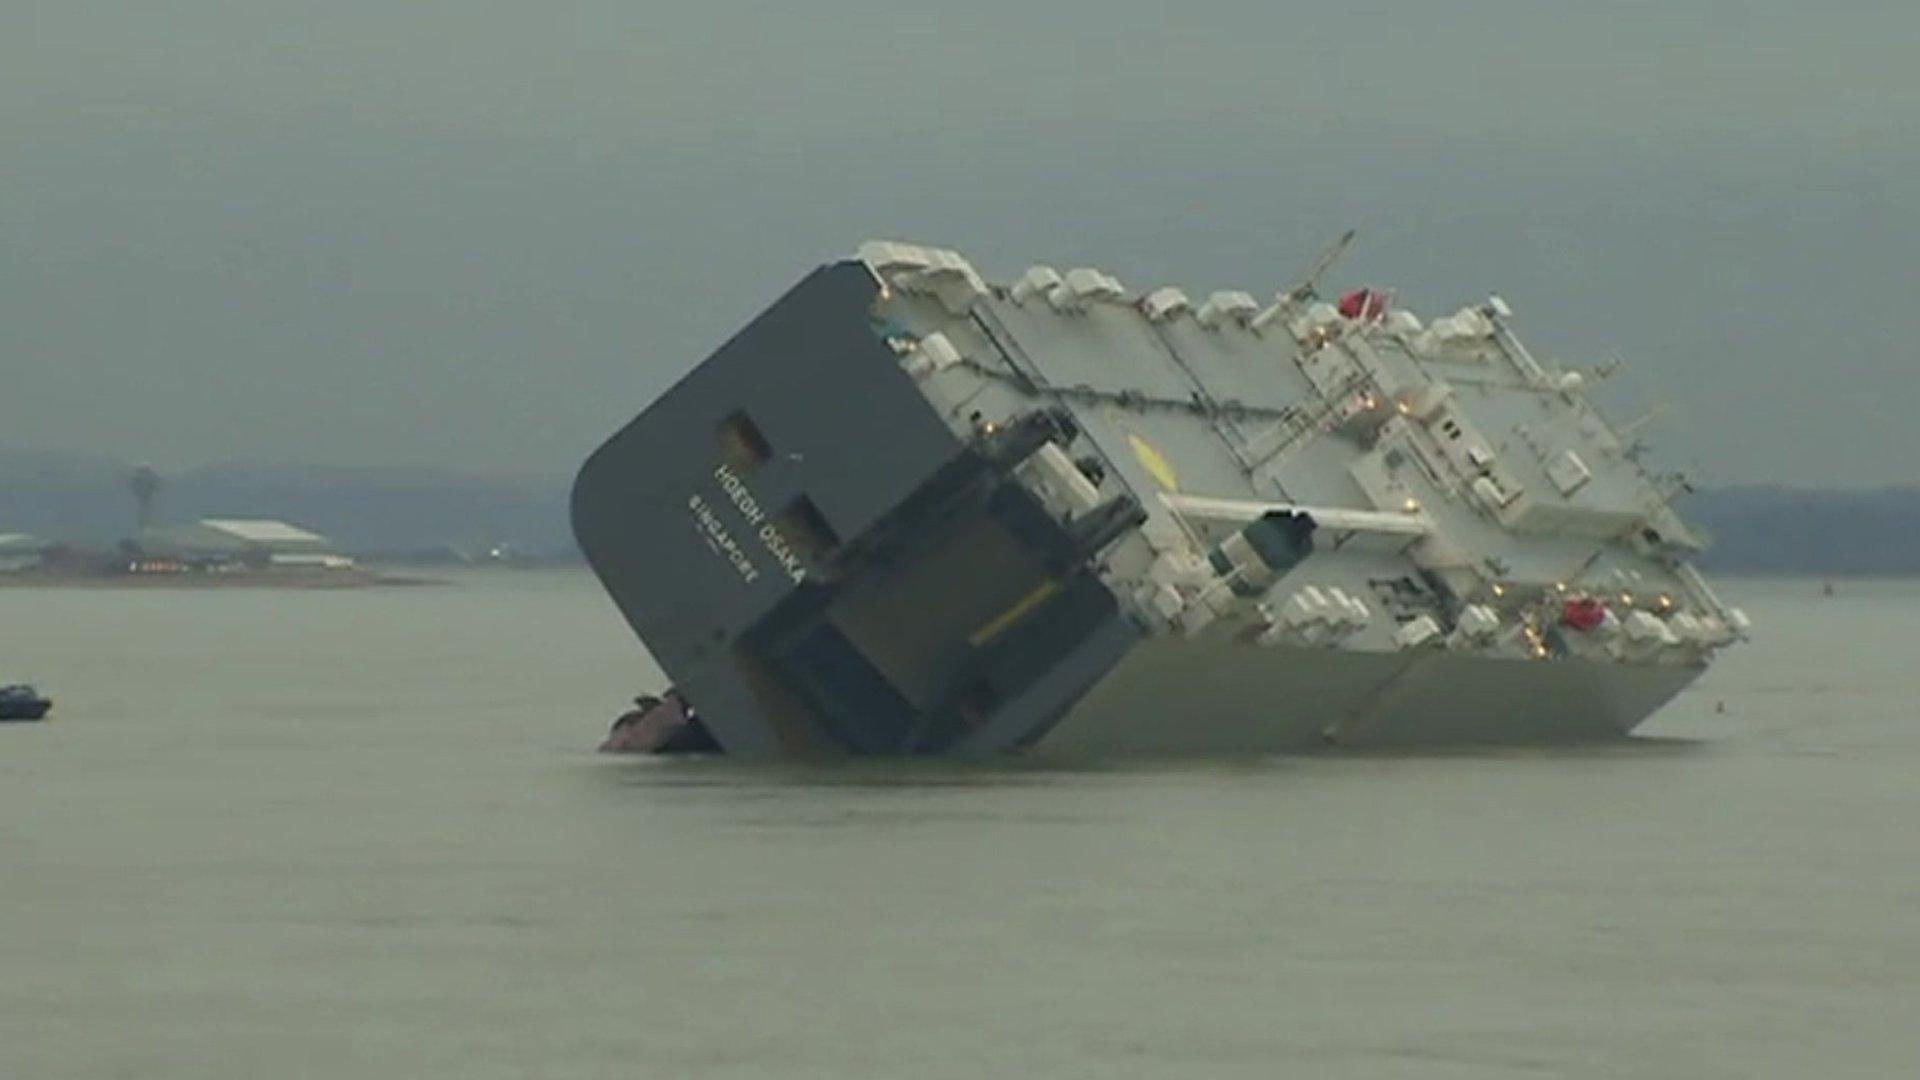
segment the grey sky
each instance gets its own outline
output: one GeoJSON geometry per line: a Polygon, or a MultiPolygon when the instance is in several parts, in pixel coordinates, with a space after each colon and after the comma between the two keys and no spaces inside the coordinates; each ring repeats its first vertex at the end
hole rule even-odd
{"type": "Polygon", "coordinates": [[[1363,240],[1338,277],[1392,285],[1427,315],[1498,289],[1514,302],[1537,350],[1574,361],[1624,353],[1623,403],[1672,405],[1653,435],[1662,457],[1711,481],[1912,482],[1920,471],[1920,321],[1914,251],[1920,250],[1920,4],[1353,2],[1314,5],[942,4],[921,12],[880,4],[403,3],[0,3],[0,444],[98,452],[180,466],[221,459],[447,466],[520,473],[561,473],[806,269],[876,235],[955,245],[1002,277],[1034,261],[1101,264],[1130,283],[1273,290],[1349,224],[1363,240]]]}

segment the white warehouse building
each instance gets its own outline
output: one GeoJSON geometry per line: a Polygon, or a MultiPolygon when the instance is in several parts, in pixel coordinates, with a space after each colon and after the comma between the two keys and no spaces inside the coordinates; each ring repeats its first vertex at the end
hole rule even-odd
{"type": "Polygon", "coordinates": [[[339,553],[329,538],[289,523],[273,519],[206,518],[190,524],[151,528],[142,533],[138,544],[142,555],[149,558],[166,558],[197,565],[231,563],[263,568],[348,569],[354,566],[353,558],[339,553]]]}

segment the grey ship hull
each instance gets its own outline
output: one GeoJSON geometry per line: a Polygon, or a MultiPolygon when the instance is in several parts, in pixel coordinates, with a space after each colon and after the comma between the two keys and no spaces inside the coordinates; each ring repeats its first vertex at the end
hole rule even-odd
{"type": "MultiPolygon", "coordinates": [[[[909,632],[923,616],[975,608],[982,589],[998,596],[997,573],[1014,565],[1027,578],[1035,561],[1073,559],[1060,535],[1043,535],[1039,549],[1014,539],[980,503],[1009,494],[998,467],[943,426],[868,324],[878,286],[863,265],[841,262],[809,276],[593,454],[577,476],[572,501],[573,525],[584,554],[624,616],[730,754],[915,753],[954,749],[948,728],[976,728],[957,673],[946,680],[953,688],[938,703],[908,702],[859,654],[909,632]],[[790,565],[767,541],[773,518],[802,497],[830,522],[843,548],[874,552],[843,573],[790,565]],[[749,415],[776,449],[753,472],[746,496],[716,451],[715,424],[740,412],[749,415]],[[1006,548],[970,563],[966,553],[936,550],[952,529],[949,501],[965,502],[967,519],[1006,548]],[[939,572],[912,573],[932,558],[939,572]]],[[[1139,637],[1109,598],[1082,578],[1074,594],[1081,607],[1060,613],[1066,626],[1041,643],[1046,659],[991,707],[997,745],[1021,744],[1063,714],[1139,637]]],[[[948,637],[961,622],[948,618],[925,634],[948,637]]]]}
{"type": "Polygon", "coordinates": [[[1066,395],[974,414],[971,430],[904,371],[876,313],[890,295],[870,265],[852,260],[816,270],[596,451],[578,473],[571,508],[581,548],[619,610],[730,754],[987,754],[1030,749],[1075,753],[1284,751],[1319,746],[1587,740],[1623,736],[1682,689],[1705,667],[1699,659],[1618,661],[1570,655],[1547,661],[1435,649],[1345,648],[1252,641],[1251,631],[1187,636],[1153,624],[1114,582],[1108,553],[1159,510],[1137,482],[1104,485],[1100,505],[1063,520],[1016,473],[1048,441],[1083,448],[1104,431],[1098,410],[1068,408],[1066,395]]]}
{"type": "Polygon", "coordinates": [[[1292,648],[1217,648],[1178,639],[1153,639],[1138,646],[1043,739],[1038,749],[1074,756],[1111,753],[1210,754],[1301,752],[1333,744],[1350,747],[1416,747],[1593,743],[1621,739],[1693,681],[1700,669],[1665,665],[1618,665],[1571,659],[1548,664],[1431,652],[1412,656],[1292,648]]]}

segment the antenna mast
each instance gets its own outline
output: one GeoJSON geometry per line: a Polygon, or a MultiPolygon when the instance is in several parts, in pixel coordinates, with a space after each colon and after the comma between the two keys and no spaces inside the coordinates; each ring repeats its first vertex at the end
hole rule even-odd
{"type": "Polygon", "coordinates": [[[1357,230],[1349,228],[1334,242],[1323,250],[1304,276],[1296,283],[1279,294],[1288,302],[1297,303],[1317,295],[1317,280],[1341,258],[1357,236],[1357,230]]]}

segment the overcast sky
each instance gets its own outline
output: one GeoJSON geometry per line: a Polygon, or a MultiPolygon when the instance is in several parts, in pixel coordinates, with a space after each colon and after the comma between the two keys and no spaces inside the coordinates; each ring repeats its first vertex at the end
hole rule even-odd
{"type": "Polygon", "coordinates": [[[874,235],[954,245],[998,278],[1036,261],[1100,264],[1130,284],[1273,291],[1346,226],[1362,236],[1336,281],[1388,284],[1428,316],[1499,290],[1537,353],[1580,363],[1623,354],[1622,405],[1670,407],[1651,433],[1659,457],[1710,482],[1888,483],[1920,481],[1920,273],[1920,3],[1545,2],[1105,3],[786,4],[353,0],[136,3],[0,1],[0,444],[144,458],[171,469],[219,460],[430,466],[560,475],[798,276],[874,235]]]}

